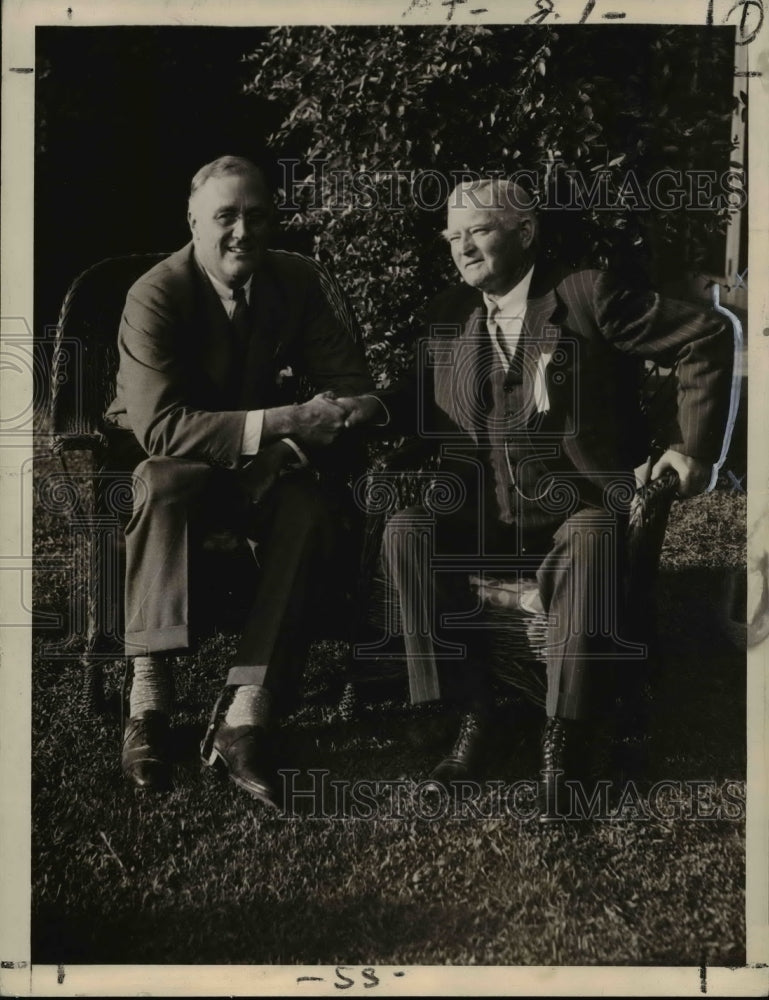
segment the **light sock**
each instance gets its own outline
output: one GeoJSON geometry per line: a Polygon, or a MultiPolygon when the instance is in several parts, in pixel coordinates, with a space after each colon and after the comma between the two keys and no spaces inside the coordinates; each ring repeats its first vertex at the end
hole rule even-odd
{"type": "Polygon", "coordinates": [[[235,691],[233,699],[225,715],[225,723],[232,727],[245,725],[266,727],[269,722],[271,700],[269,691],[261,685],[239,685],[235,691]]]}
{"type": "Polygon", "coordinates": [[[170,716],[172,708],[172,681],[170,665],[163,656],[136,656],[133,661],[133,676],[129,704],[130,716],[134,717],[146,711],[158,711],[170,716]]]}

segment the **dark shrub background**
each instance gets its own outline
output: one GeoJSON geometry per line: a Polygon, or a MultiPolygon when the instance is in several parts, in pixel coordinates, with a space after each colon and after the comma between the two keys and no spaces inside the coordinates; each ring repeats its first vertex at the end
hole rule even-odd
{"type": "MultiPolygon", "coordinates": [[[[576,168],[588,186],[599,170],[608,170],[613,197],[630,169],[643,185],[658,169],[726,171],[733,157],[731,138],[734,30],[651,26],[495,27],[452,26],[237,29],[177,27],[39,28],[37,35],[37,108],[35,216],[36,331],[54,323],[68,283],[84,268],[106,256],[136,251],[173,250],[187,241],[186,198],[190,176],[202,163],[226,152],[262,159],[268,144],[274,157],[291,158],[296,179],[312,174],[311,162],[325,161],[326,197],[335,171],[534,170],[541,193],[557,191],[568,200],[565,169],[576,168]]],[[[404,208],[392,211],[381,203],[393,180],[382,178],[374,184],[379,206],[328,207],[311,188],[289,192],[300,211],[284,211],[280,246],[317,253],[334,267],[361,319],[374,372],[386,382],[407,362],[423,304],[452,275],[439,236],[444,212],[416,207],[407,187],[400,190],[404,208]]],[[[667,286],[700,269],[720,274],[727,211],[638,211],[631,196],[626,207],[610,211],[547,211],[542,223],[551,250],[572,259],[622,267],[635,276],[667,286]]]]}

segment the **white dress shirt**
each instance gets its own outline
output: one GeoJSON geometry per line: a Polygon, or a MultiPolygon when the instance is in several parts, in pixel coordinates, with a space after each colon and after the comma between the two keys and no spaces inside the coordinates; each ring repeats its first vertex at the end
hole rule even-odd
{"type": "MultiPolygon", "coordinates": [[[[509,368],[520,338],[524,320],[528,295],[534,269],[533,265],[520,282],[502,296],[491,296],[484,292],[483,297],[488,310],[487,325],[494,344],[506,370],[509,368]]],[[[550,409],[545,378],[545,370],[553,353],[542,351],[538,357],[535,375],[534,398],[538,412],[546,412],[550,409]]]]}

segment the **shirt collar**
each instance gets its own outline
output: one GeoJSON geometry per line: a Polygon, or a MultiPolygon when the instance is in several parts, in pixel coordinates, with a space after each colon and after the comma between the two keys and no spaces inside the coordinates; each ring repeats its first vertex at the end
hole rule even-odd
{"type": "MultiPolygon", "coordinates": [[[[206,268],[201,263],[200,265],[220,298],[224,302],[231,302],[234,298],[234,290],[225,285],[218,279],[206,268]]],[[[253,276],[252,274],[242,287],[245,294],[246,302],[250,304],[250,293],[253,276]]]]}
{"type": "Polygon", "coordinates": [[[526,275],[505,295],[492,299],[484,292],[483,297],[488,311],[496,309],[501,317],[522,317],[525,311],[528,294],[534,269],[533,264],[526,275]]]}

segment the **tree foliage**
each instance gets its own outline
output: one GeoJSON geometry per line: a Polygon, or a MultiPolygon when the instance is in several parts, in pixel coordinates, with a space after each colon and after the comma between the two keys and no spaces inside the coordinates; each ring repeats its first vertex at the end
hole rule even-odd
{"type": "MultiPolygon", "coordinates": [[[[454,275],[439,238],[449,174],[454,181],[462,170],[509,175],[526,170],[526,182],[541,201],[544,242],[550,252],[571,260],[623,267],[656,280],[701,268],[716,235],[725,228],[729,209],[723,198],[708,210],[687,213],[688,188],[681,207],[661,210],[643,204],[650,180],[659,171],[715,171],[719,178],[729,167],[733,38],[731,32],[659,27],[558,29],[536,26],[445,26],[421,27],[279,27],[247,58],[254,72],[248,91],[277,104],[283,122],[269,140],[277,157],[292,161],[284,169],[285,206],[294,209],[288,224],[312,235],[317,253],[334,267],[361,318],[374,371],[385,382],[405,364],[424,303],[454,275]],[[589,206],[591,185],[600,183],[598,203],[589,206]]],[[[724,194],[718,181],[710,196],[724,194]]]]}

